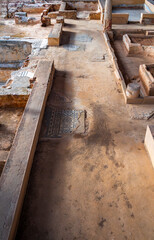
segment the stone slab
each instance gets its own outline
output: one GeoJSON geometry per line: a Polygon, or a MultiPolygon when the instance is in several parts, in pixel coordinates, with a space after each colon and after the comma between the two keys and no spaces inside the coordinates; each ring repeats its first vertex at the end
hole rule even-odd
{"type": "Polygon", "coordinates": [[[0,240],[14,240],[19,220],[23,202],[28,182],[30,172],[37,143],[40,131],[43,116],[48,95],[51,89],[54,72],[54,64],[53,60],[49,61],[40,61],[37,69],[35,73],[35,76],[37,80],[28,101],[21,120],[19,128],[17,132],[9,155],[0,180],[0,216],[1,220],[0,229],[0,240]]]}
{"type": "Polygon", "coordinates": [[[60,45],[60,41],[62,30],[62,23],[56,23],[54,26],[53,30],[51,31],[48,37],[48,45],[51,46],[58,46],[60,45]]]}
{"type": "Polygon", "coordinates": [[[148,124],[146,131],[145,139],[144,141],[145,147],[150,157],[153,167],[154,167],[154,125],[149,126],[148,124]]]}
{"type": "Polygon", "coordinates": [[[62,23],[63,26],[64,24],[64,17],[62,16],[57,16],[56,21],[56,23],[62,23]]]}

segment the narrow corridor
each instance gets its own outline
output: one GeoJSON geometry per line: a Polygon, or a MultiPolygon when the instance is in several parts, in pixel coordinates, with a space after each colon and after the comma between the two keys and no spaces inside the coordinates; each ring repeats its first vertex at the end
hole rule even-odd
{"type": "MultiPolygon", "coordinates": [[[[152,229],[154,212],[153,200],[154,196],[154,181],[153,170],[143,144],[145,132],[146,121],[136,121],[131,119],[129,115],[121,93],[117,89],[111,61],[102,34],[102,26],[96,21],[88,21],[66,20],[61,47],[49,47],[47,58],[54,57],[56,70],[52,89],[48,99],[40,136],[34,160],[16,239],[17,240],[96,240],[125,239],[152,240],[154,233],[152,229]],[[85,111],[85,129],[78,132],[70,130],[68,121],[67,130],[65,134],[48,137],[43,137],[49,122],[48,109],[55,109],[85,111]]],[[[55,117],[55,127],[57,121],[55,117]]]]}

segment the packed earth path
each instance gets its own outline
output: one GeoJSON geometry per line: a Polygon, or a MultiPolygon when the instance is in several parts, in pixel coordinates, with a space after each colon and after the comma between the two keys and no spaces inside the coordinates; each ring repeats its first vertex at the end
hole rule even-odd
{"type": "Polygon", "coordinates": [[[41,131],[34,159],[25,200],[17,233],[16,240],[104,240],[154,240],[154,227],[153,223],[154,209],[154,180],[153,169],[143,143],[147,121],[131,119],[122,94],[116,83],[111,60],[105,44],[102,32],[102,25],[99,21],[73,20],[66,20],[63,30],[62,42],[60,47],[50,47],[46,54],[46,59],[54,59],[56,70],[53,85],[47,103],[41,131]],[[59,131],[58,114],[63,114],[62,121],[62,137],[59,131]],[[64,121],[64,115],[69,113],[78,115],[69,121],[64,121]],[[78,121],[80,125],[72,131],[71,121],[78,121]],[[53,113],[54,126],[50,126],[49,114],[53,113]]]}

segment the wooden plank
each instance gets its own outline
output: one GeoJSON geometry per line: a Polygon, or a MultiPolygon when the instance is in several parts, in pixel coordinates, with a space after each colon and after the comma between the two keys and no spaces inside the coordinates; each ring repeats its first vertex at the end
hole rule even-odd
{"type": "Polygon", "coordinates": [[[38,140],[40,130],[43,116],[48,95],[51,89],[54,71],[54,61],[44,61],[39,62],[37,69],[35,73],[36,81],[24,111],[20,124],[19,128],[17,132],[6,164],[1,177],[0,182],[0,222],[1,220],[0,229],[0,240],[10,240],[14,239],[16,232],[24,198],[28,182],[30,172],[36,147],[38,140]]]}

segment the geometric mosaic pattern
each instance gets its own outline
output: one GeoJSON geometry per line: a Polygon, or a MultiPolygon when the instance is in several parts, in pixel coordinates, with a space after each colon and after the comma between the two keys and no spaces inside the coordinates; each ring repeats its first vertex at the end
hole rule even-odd
{"type": "Polygon", "coordinates": [[[45,112],[44,119],[45,123],[44,121],[46,127],[43,136],[45,138],[59,138],[66,134],[69,134],[75,131],[76,129],[79,134],[78,127],[80,130],[80,134],[82,130],[82,134],[84,131],[85,111],[80,110],[64,109],[57,108],[52,106],[52,107],[47,106],[45,112]]]}

